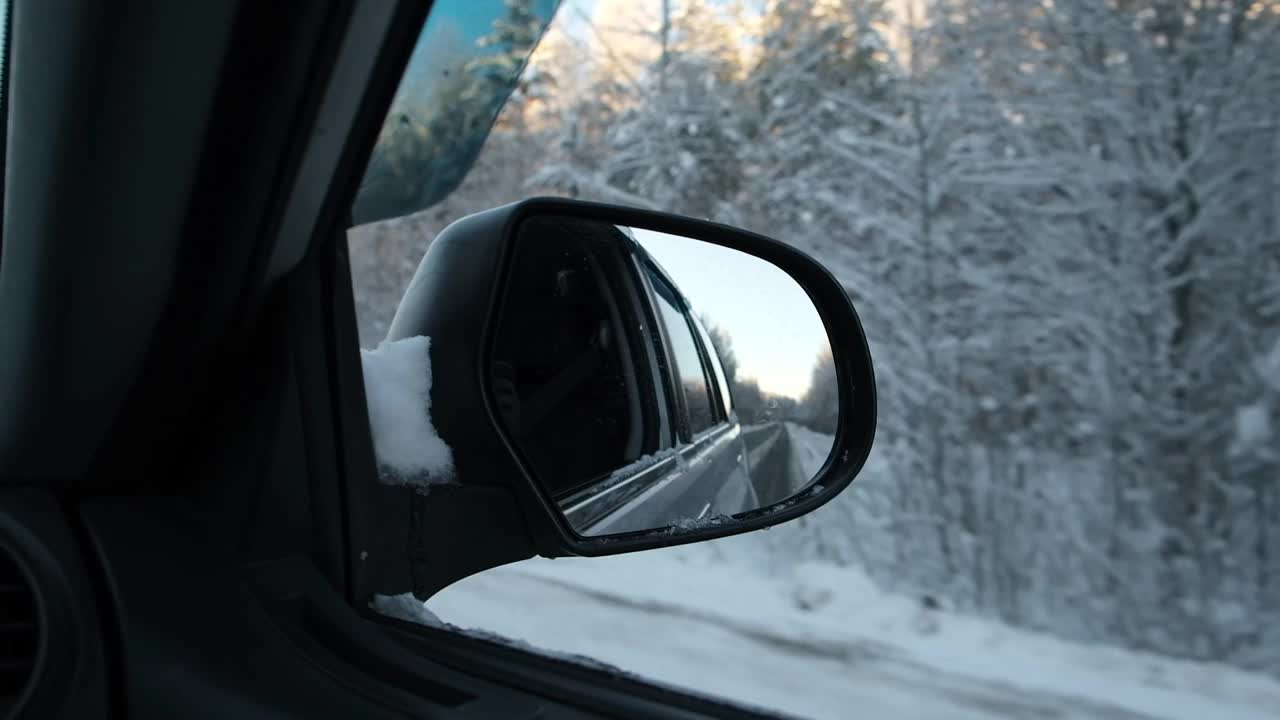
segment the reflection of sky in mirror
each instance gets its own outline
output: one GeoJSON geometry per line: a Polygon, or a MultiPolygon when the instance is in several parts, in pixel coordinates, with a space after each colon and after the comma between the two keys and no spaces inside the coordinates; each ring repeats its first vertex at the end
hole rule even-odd
{"type": "Polygon", "coordinates": [[[739,367],[739,377],[754,377],[763,391],[799,399],[809,387],[813,367],[818,354],[829,347],[827,333],[812,302],[802,288],[782,270],[763,260],[739,251],[691,239],[632,227],[635,238],[671,276],[697,315],[720,327],[730,336],[739,367]]]}

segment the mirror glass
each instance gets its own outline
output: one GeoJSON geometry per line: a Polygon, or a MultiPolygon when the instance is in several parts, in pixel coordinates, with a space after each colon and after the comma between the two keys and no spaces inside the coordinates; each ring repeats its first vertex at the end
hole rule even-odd
{"type": "Polygon", "coordinates": [[[520,223],[488,365],[490,388],[501,424],[545,491],[579,535],[596,536],[669,528],[686,529],[731,522],[734,515],[784,502],[806,489],[830,455],[838,414],[836,378],[828,336],[816,308],[803,289],[780,268],[747,253],[695,239],[568,216],[534,216],[520,223]]]}

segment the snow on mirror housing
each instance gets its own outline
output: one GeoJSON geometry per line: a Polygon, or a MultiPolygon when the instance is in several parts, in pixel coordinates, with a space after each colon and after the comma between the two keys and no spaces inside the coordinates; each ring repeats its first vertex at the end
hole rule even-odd
{"type": "Polygon", "coordinates": [[[871,447],[876,415],[873,373],[865,337],[846,292],[822,266],[794,248],[745,231],[663,213],[542,197],[470,216],[450,225],[433,241],[392,322],[388,341],[421,335],[432,337],[432,421],[452,451],[460,486],[505,485],[515,496],[536,553],[546,556],[612,554],[719,537],[784,522],[814,510],[844,489],[860,469],[871,447]]]}

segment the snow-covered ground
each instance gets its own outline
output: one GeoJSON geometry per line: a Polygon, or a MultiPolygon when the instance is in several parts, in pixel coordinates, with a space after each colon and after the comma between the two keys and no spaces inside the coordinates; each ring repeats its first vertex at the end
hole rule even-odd
{"type": "Polygon", "coordinates": [[[911,600],[882,594],[855,569],[810,564],[797,567],[789,578],[768,578],[683,548],[599,559],[534,560],[490,571],[458,583],[431,600],[427,606],[449,624],[495,632],[551,651],[589,656],[643,676],[799,716],[817,718],[1078,718],[1223,720],[1275,718],[1280,705],[1280,682],[1223,666],[1185,662],[1109,648],[1077,645],[987,621],[925,609],[911,600]]]}
{"type": "MultiPolygon", "coordinates": [[[[553,652],[591,657],[647,678],[802,717],[935,719],[1020,718],[1143,720],[1242,720],[1280,717],[1280,682],[1220,665],[1187,662],[1112,648],[1075,644],[990,621],[922,607],[918,601],[881,592],[857,569],[810,562],[785,569],[752,560],[763,548],[758,534],[711,543],[598,559],[534,560],[492,570],[458,583],[431,600],[427,606],[449,624],[493,632],[553,652]]],[[[831,438],[788,423],[787,428],[799,463],[811,474],[826,460],[831,438]]]]}
{"type": "Polygon", "coordinates": [[[791,439],[793,453],[806,474],[811,477],[817,474],[829,455],[834,442],[834,437],[830,435],[819,433],[791,422],[787,422],[786,427],[791,439]]]}
{"type": "MultiPolygon", "coordinates": [[[[501,567],[457,583],[432,599],[427,606],[437,617],[422,612],[409,597],[379,598],[375,605],[382,612],[435,625],[445,623],[501,635],[550,652],[589,657],[651,679],[798,716],[817,718],[993,718],[1230,720],[1275,717],[1280,707],[1280,682],[1221,666],[1191,663],[1107,648],[1077,645],[987,621],[924,608],[914,600],[883,594],[855,568],[815,563],[782,566],[762,562],[764,546],[758,535],[610,558],[537,560],[501,567]]],[[[427,339],[385,345],[364,355],[371,416],[380,465],[406,477],[442,480],[452,470],[449,450],[440,442],[427,448],[405,442],[394,421],[406,413],[414,417],[413,440],[436,436],[429,420],[427,339]]],[[[811,478],[826,460],[833,439],[788,422],[786,429],[798,469],[811,478]]]]}

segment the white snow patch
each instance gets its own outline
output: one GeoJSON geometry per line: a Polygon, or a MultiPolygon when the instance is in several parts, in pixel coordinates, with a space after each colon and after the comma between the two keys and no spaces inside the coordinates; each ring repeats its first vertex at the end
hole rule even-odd
{"type": "Polygon", "coordinates": [[[616,667],[591,657],[576,654],[550,651],[535,647],[526,642],[483,630],[460,627],[443,621],[422,602],[410,592],[398,595],[374,595],[369,604],[370,609],[385,616],[435,629],[453,632],[475,639],[494,643],[547,657],[569,662],[622,676],[631,675],[616,667]]]}
{"type": "Polygon", "coordinates": [[[722,526],[723,525],[731,524],[736,521],[730,516],[722,515],[711,515],[700,518],[682,518],[674,521],[671,526],[667,531],[672,534],[676,534],[680,531],[686,532],[696,530],[722,526]]]}
{"type": "Polygon", "coordinates": [[[1255,403],[1237,409],[1235,419],[1235,434],[1230,450],[1234,454],[1240,454],[1260,446],[1267,441],[1271,434],[1269,411],[1266,403],[1255,403]]]}
{"type": "Polygon", "coordinates": [[[614,471],[610,475],[610,480],[629,477],[672,456],[676,456],[679,464],[683,459],[679,454],[688,445],[680,445],[642,456],[625,466],[614,471]]]}
{"type": "Polygon", "coordinates": [[[383,615],[405,621],[432,627],[442,628],[446,626],[436,614],[427,609],[426,605],[411,593],[405,593],[398,595],[375,595],[369,604],[370,608],[383,615]]]}
{"type": "Polygon", "coordinates": [[[435,430],[431,418],[431,389],[430,338],[419,336],[380,344],[375,350],[361,350],[365,385],[373,442],[383,482],[422,488],[453,481],[454,471],[452,451],[435,430]]]}

